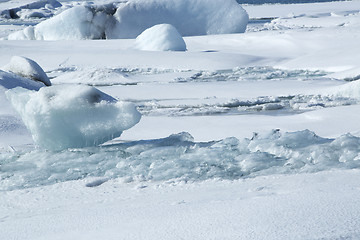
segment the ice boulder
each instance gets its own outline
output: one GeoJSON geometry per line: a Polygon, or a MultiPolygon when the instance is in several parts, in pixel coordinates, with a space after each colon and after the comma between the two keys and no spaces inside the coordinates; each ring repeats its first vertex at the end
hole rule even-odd
{"type": "Polygon", "coordinates": [[[183,36],[205,35],[210,34],[243,33],[246,29],[249,17],[245,10],[234,0],[180,0],[132,0],[120,6],[114,15],[117,21],[113,29],[107,33],[107,38],[135,38],[145,30],[155,25],[165,23],[173,25],[179,32],[183,36]]]}
{"type": "Polygon", "coordinates": [[[186,51],[186,45],[183,39],[179,33],[176,28],[169,24],[158,24],[146,30],[139,35],[136,39],[135,44],[135,48],[140,50],[155,51],[186,51]]]}
{"type": "Polygon", "coordinates": [[[96,11],[98,10],[89,6],[77,6],[67,10],[56,16],[40,23],[35,27],[35,39],[40,40],[63,40],[86,39],[100,39],[105,38],[105,29],[107,25],[111,20],[112,16],[103,11],[96,11]]]}
{"type": "Polygon", "coordinates": [[[19,113],[26,126],[31,132],[34,142],[41,147],[50,150],[60,150],[68,148],[75,148],[91,146],[96,146],[121,135],[123,131],[130,128],[139,122],[141,115],[132,103],[121,102],[93,87],[78,85],[60,85],[42,88],[38,91],[33,91],[20,88],[15,88],[7,91],[6,95],[14,107],[19,113]]]}
{"type": "Polygon", "coordinates": [[[47,86],[51,86],[51,83],[48,77],[42,68],[34,61],[28,58],[19,56],[13,56],[8,64],[3,67],[3,70],[10,72],[11,72],[22,77],[29,78],[33,80],[38,81],[43,83],[47,86]]]}
{"type": "Polygon", "coordinates": [[[12,73],[7,72],[0,70],[0,94],[3,94],[6,90],[14,88],[19,87],[25,88],[31,90],[38,90],[42,87],[44,87],[44,84],[40,82],[30,80],[30,79],[22,77],[12,73]]]}

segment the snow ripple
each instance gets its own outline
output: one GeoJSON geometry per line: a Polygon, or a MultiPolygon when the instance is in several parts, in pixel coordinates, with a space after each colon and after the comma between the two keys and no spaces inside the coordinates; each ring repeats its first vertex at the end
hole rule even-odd
{"type": "Polygon", "coordinates": [[[211,179],[237,179],[262,175],[285,173],[314,172],[336,168],[352,169],[360,167],[360,138],[347,134],[335,139],[322,138],[308,130],[296,132],[282,132],[278,130],[274,130],[269,133],[260,135],[256,134],[250,139],[227,138],[220,141],[205,142],[203,143],[195,142],[190,134],[186,133],[175,134],[163,139],[140,141],[123,143],[106,146],[78,149],[70,149],[58,152],[37,150],[30,152],[0,153],[0,190],[2,191],[33,187],[52,184],[59,182],[82,179],[89,177],[100,177],[106,179],[118,178],[123,182],[137,182],[158,181],[162,182],[201,181],[211,179]]]}

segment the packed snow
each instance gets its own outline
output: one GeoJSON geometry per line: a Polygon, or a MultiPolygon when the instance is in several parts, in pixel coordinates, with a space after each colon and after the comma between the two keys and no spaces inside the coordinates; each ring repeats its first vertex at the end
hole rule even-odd
{"type": "Polygon", "coordinates": [[[72,1],[0,0],[0,34],[2,38],[0,52],[0,115],[0,239],[286,239],[358,239],[360,223],[359,187],[360,129],[360,58],[359,31],[360,1],[254,0],[223,1],[187,0],[72,1]],[[181,52],[161,48],[176,35],[176,43],[183,43],[181,52]],[[53,86],[47,86],[38,79],[46,77],[53,86]]]}
{"type": "Polygon", "coordinates": [[[153,51],[186,51],[186,44],[176,28],[169,24],[158,24],[146,30],[139,35],[136,39],[135,44],[135,48],[140,50],[153,51]]]}

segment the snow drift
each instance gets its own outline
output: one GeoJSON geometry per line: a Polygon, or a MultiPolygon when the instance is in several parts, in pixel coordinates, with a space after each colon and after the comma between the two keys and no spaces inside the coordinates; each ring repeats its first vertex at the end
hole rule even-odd
{"type": "Polygon", "coordinates": [[[158,24],[148,29],[143,32],[136,38],[135,47],[140,50],[155,51],[186,51],[186,45],[183,39],[177,30],[172,25],[168,24],[158,24]]]}
{"type": "Polygon", "coordinates": [[[173,25],[179,32],[183,36],[189,36],[213,34],[238,33],[245,32],[249,17],[245,10],[234,0],[226,0],[222,1],[212,0],[184,0],[180,1],[174,0],[133,0],[119,7],[117,11],[114,15],[117,21],[114,29],[108,37],[111,38],[135,38],[143,31],[155,25],[165,23],[173,25]]]}
{"type": "Polygon", "coordinates": [[[30,131],[36,144],[43,148],[57,150],[68,148],[92,146],[96,146],[121,135],[122,131],[130,128],[139,122],[141,116],[133,104],[122,102],[117,102],[115,99],[93,87],[76,85],[65,85],[60,86],[53,86],[45,88],[41,88],[38,92],[34,91],[30,91],[22,88],[16,88],[6,92],[7,96],[15,108],[20,114],[25,124],[30,131]]]}
{"type": "Polygon", "coordinates": [[[10,63],[4,66],[3,70],[11,72],[22,77],[30,78],[30,79],[44,83],[47,86],[51,86],[51,83],[48,77],[42,68],[34,61],[28,58],[19,56],[13,56],[10,61],[10,63]]]}

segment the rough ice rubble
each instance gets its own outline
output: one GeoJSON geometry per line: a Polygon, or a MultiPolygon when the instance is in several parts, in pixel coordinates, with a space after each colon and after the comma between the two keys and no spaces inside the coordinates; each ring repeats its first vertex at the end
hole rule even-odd
{"type": "Polygon", "coordinates": [[[37,150],[30,152],[0,153],[0,163],[2,167],[0,174],[0,190],[7,190],[52,184],[61,181],[67,181],[90,177],[118,178],[125,182],[158,181],[200,181],[210,179],[235,179],[273,174],[307,172],[314,172],[332,169],[351,169],[360,167],[360,138],[347,134],[334,139],[321,138],[309,130],[294,132],[282,132],[278,130],[274,130],[268,133],[256,134],[250,139],[227,138],[219,141],[205,142],[201,143],[195,142],[190,134],[186,133],[175,134],[163,139],[130,142],[107,146],[77,149],[54,152],[37,150]]]}
{"type": "Polygon", "coordinates": [[[179,32],[183,36],[231,33],[241,33],[245,31],[248,20],[248,16],[245,10],[234,0],[217,1],[215,0],[199,0],[195,1],[187,0],[180,1],[172,0],[141,0],[135,0],[116,6],[111,4],[98,6],[91,5],[79,6],[66,10],[58,15],[42,22],[35,26],[28,27],[21,31],[10,34],[6,39],[13,40],[60,40],[83,39],[94,39],[135,38],[143,31],[155,25],[167,23],[173,25],[179,32]]]}
{"type": "Polygon", "coordinates": [[[47,86],[51,86],[51,83],[48,77],[42,68],[34,61],[28,58],[19,56],[13,56],[8,64],[3,67],[2,69],[6,71],[11,72],[22,77],[24,77],[32,79],[43,83],[47,86]]]}
{"type": "Polygon", "coordinates": [[[165,23],[173,25],[179,32],[183,36],[188,36],[214,34],[237,33],[245,32],[249,17],[245,10],[234,0],[226,0],[222,1],[212,0],[184,0],[180,1],[174,0],[133,0],[119,7],[114,15],[117,21],[114,29],[108,38],[135,38],[146,29],[155,25],[165,23]]]}
{"type": "Polygon", "coordinates": [[[153,51],[186,51],[186,45],[183,39],[179,33],[176,28],[169,24],[159,24],[147,29],[139,35],[136,39],[135,44],[135,48],[140,50],[153,51]]]}
{"type": "Polygon", "coordinates": [[[25,125],[29,129],[36,144],[43,148],[55,150],[59,150],[67,148],[71,148],[91,146],[96,146],[121,135],[122,131],[130,128],[139,122],[141,116],[133,104],[122,102],[117,102],[115,99],[93,87],[77,85],[61,85],[42,88],[38,91],[32,91],[21,88],[16,88],[6,92],[8,98],[14,107],[20,114],[25,125]]]}

